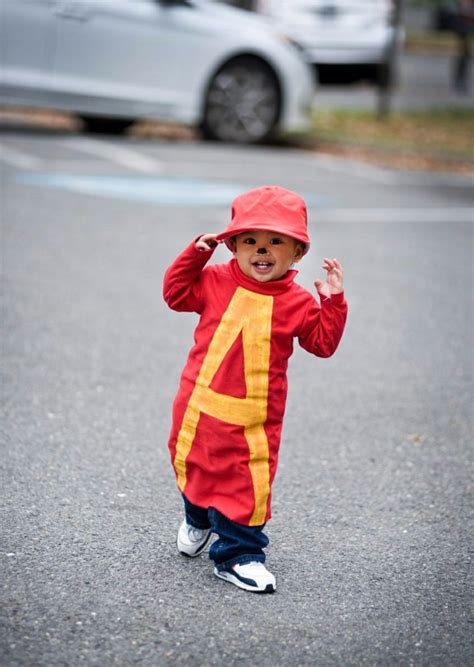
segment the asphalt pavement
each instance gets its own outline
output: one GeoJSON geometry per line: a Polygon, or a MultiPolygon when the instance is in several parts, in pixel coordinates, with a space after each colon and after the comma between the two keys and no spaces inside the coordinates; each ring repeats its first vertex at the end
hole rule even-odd
{"type": "MultiPolygon", "coordinates": [[[[469,589],[472,440],[472,182],[463,176],[404,172],[288,149],[88,137],[5,125],[0,139],[3,246],[2,310],[3,340],[1,495],[2,511],[0,664],[8,667],[29,665],[260,666],[290,665],[333,666],[384,665],[468,666],[473,660],[469,589]],[[344,263],[350,312],[346,332],[336,356],[322,361],[297,348],[290,362],[290,390],[269,533],[268,566],[277,576],[277,593],[263,596],[247,593],[217,579],[205,554],[192,562],[177,555],[175,539],[182,512],[167,451],[171,404],[196,322],[195,315],[170,312],[161,300],[162,272],[182,248],[199,233],[221,230],[227,223],[232,196],[266,181],[299,190],[308,200],[312,249],[299,266],[299,282],[311,290],[324,256],[336,256],[344,263]]],[[[228,261],[228,251],[220,247],[215,261],[228,261]]]]}

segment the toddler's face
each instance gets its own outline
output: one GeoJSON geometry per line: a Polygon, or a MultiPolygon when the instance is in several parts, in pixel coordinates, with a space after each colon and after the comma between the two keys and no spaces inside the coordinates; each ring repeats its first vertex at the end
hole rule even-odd
{"type": "Polygon", "coordinates": [[[235,238],[234,256],[240,268],[245,275],[261,282],[266,282],[282,278],[294,262],[298,262],[304,253],[301,243],[290,237],[280,233],[258,230],[254,230],[238,234],[235,238]]]}

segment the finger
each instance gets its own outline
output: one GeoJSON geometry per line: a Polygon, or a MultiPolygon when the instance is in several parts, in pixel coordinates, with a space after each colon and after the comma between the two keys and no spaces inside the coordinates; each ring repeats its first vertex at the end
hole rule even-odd
{"type": "Polygon", "coordinates": [[[342,274],[335,269],[330,275],[330,278],[328,278],[328,282],[330,282],[333,286],[342,288],[343,284],[343,278],[342,274]]]}
{"type": "Polygon", "coordinates": [[[204,251],[208,251],[212,249],[208,242],[201,238],[201,239],[196,242],[196,247],[200,250],[204,251]]]}
{"type": "Polygon", "coordinates": [[[206,233],[208,234],[203,234],[198,240],[208,244],[216,244],[217,246],[216,234],[212,234],[206,233]]]}
{"type": "Polygon", "coordinates": [[[332,260],[328,258],[324,258],[324,262],[323,269],[327,271],[331,270],[335,268],[343,272],[343,268],[340,262],[335,258],[332,259],[332,260]]]}
{"type": "Polygon", "coordinates": [[[317,292],[320,296],[329,297],[330,293],[330,289],[328,285],[322,281],[317,279],[314,283],[317,292]]]}

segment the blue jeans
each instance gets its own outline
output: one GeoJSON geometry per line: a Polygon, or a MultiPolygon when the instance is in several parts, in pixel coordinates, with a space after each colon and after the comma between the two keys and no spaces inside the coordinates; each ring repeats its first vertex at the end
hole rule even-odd
{"type": "Polygon", "coordinates": [[[218,535],[218,539],[211,545],[209,552],[210,559],[214,561],[219,570],[238,563],[242,564],[254,561],[265,563],[265,555],[263,550],[269,543],[268,537],[263,533],[264,524],[260,526],[245,526],[230,520],[217,510],[213,508],[204,508],[194,505],[183,495],[187,523],[196,528],[203,529],[210,529],[218,535]]]}

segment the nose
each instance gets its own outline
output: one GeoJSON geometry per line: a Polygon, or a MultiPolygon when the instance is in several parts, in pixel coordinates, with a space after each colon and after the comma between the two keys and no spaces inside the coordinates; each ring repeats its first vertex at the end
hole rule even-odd
{"type": "Polygon", "coordinates": [[[262,247],[261,247],[257,250],[257,254],[266,254],[267,252],[266,248],[262,247]]]}

